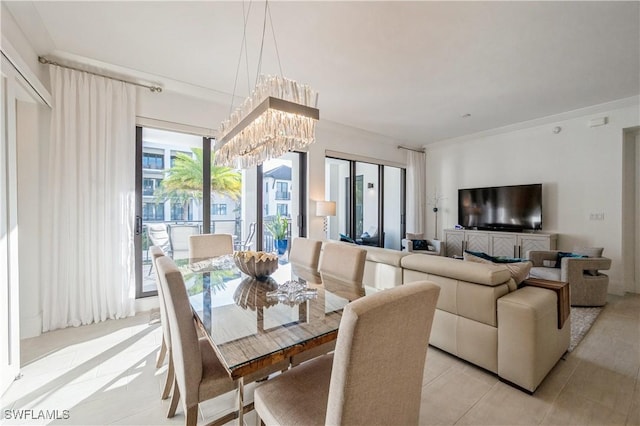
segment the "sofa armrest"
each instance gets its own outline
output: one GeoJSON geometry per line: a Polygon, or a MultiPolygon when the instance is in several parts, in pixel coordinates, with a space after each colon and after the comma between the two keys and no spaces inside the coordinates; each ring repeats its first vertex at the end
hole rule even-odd
{"type": "Polygon", "coordinates": [[[402,239],[402,243],[401,241],[402,247],[402,251],[411,252],[413,252],[413,244],[412,240],[408,239],[402,239]]]}
{"type": "Polygon", "coordinates": [[[570,341],[570,320],[565,322],[562,329],[557,328],[557,295],[551,290],[534,287],[524,287],[500,298],[497,303],[498,315],[498,374],[502,379],[512,383],[530,392],[534,391],[568,348],[570,341]]]}
{"type": "Polygon", "coordinates": [[[547,260],[553,261],[557,260],[558,254],[558,250],[540,251],[536,251],[532,250],[528,251],[526,255],[529,260],[533,263],[533,267],[539,267],[544,266],[544,261],[547,260]]]}
{"type": "Polygon", "coordinates": [[[581,280],[586,271],[609,270],[611,265],[611,259],[605,258],[572,258],[566,257],[561,259],[561,281],[576,282],[581,280]]]}

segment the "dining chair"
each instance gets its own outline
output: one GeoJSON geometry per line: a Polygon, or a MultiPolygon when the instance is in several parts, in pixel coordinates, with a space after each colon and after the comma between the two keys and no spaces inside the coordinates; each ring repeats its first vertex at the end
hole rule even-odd
{"type": "Polygon", "coordinates": [[[196,425],[198,416],[198,406],[200,402],[213,398],[236,389],[236,382],[232,380],[224,367],[219,360],[207,338],[199,338],[197,333],[192,309],[188,297],[182,275],[173,260],[165,256],[155,260],[166,302],[166,312],[171,333],[171,352],[175,373],[173,392],[168,414],[169,418],[174,417],[180,401],[186,416],[186,425],[196,425]]]}
{"type": "Polygon", "coordinates": [[[322,247],[322,241],[306,238],[297,237],[292,240],[289,257],[289,262],[297,266],[305,268],[311,271],[317,271],[322,247]]]}
{"type": "Polygon", "coordinates": [[[199,235],[193,235],[189,236],[189,259],[210,258],[229,254],[233,254],[233,237],[229,234],[201,234],[199,235]]]}
{"type": "MultiPolygon", "coordinates": [[[[150,242],[149,252],[151,255],[150,248],[152,246],[157,246],[163,251],[163,255],[171,255],[171,247],[168,233],[166,224],[162,223],[151,223],[146,228],[147,235],[150,242]]],[[[152,270],[155,266],[153,261],[152,265],[149,270],[147,275],[151,275],[152,270]]]]}
{"type": "Polygon", "coordinates": [[[319,271],[326,289],[331,292],[352,301],[365,295],[363,280],[366,257],[366,250],[351,245],[338,243],[325,243],[322,250],[319,267],[319,271]]]}
{"type": "MultiPolygon", "coordinates": [[[[198,414],[198,406],[200,402],[211,399],[238,388],[238,382],[232,379],[215,352],[208,337],[199,335],[192,308],[189,301],[183,277],[175,263],[171,258],[164,256],[157,258],[156,265],[165,299],[165,308],[170,332],[169,343],[170,353],[174,369],[173,389],[171,401],[167,417],[174,417],[179,403],[181,402],[185,414],[187,426],[196,425],[198,414]]],[[[254,372],[243,379],[245,383],[267,378],[271,373],[285,370],[288,366],[288,360],[283,360],[254,372]]],[[[233,411],[214,421],[215,424],[224,424],[238,417],[238,411],[233,411]]],[[[242,407],[243,412],[248,411],[252,405],[242,407]]]]}
{"type": "Polygon", "coordinates": [[[167,227],[171,249],[171,257],[174,259],[183,259],[188,257],[189,247],[189,236],[200,234],[200,225],[181,224],[179,225],[169,224],[167,227]]]}
{"type": "Polygon", "coordinates": [[[158,246],[152,246],[148,248],[151,254],[154,267],[156,270],[156,285],[158,293],[160,313],[160,318],[162,329],[162,340],[156,363],[156,368],[160,368],[164,362],[165,356],[168,360],[167,375],[161,397],[164,401],[169,396],[174,380],[174,369],[171,351],[171,339],[166,310],[166,304],[164,294],[156,264],[157,259],[165,255],[164,251],[158,246]]]}
{"type": "MultiPolygon", "coordinates": [[[[345,244],[333,243],[324,243],[319,263],[319,268],[322,284],[327,291],[351,301],[355,300],[365,295],[363,280],[366,257],[366,250],[345,244]]],[[[296,366],[303,362],[331,352],[335,347],[335,341],[331,341],[291,357],[291,366],[296,366]]]]}
{"type": "Polygon", "coordinates": [[[424,369],[429,338],[440,288],[430,281],[418,281],[382,291],[351,302],[345,308],[341,319],[335,352],[307,362],[257,386],[254,392],[254,408],[261,424],[271,425],[282,424],[309,425],[313,424],[340,425],[418,425],[424,369]]]}

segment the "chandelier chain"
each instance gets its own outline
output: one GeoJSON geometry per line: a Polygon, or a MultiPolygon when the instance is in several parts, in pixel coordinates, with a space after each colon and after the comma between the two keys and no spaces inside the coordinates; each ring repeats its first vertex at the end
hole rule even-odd
{"type": "Polygon", "coordinates": [[[248,63],[248,58],[246,44],[246,32],[248,19],[250,12],[252,4],[252,0],[250,0],[248,10],[245,11],[245,2],[242,3],[243,9],[243,34],[238,61],[237,65],[236,70],[232,95],[229,114],[233,113],[233,109],[240,68],[242,60],[242,54],[244,49],[245,55],[245,60],[247,68],[247,79],[249,94],[251,90],[249,78],[248,63]]]}

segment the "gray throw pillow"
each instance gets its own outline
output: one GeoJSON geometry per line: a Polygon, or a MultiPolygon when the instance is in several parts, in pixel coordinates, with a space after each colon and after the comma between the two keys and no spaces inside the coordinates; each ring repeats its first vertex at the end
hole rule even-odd
{"type": "MultiPolygon", "coordinates": [[[[577,254],[581,254],[590,258],[597,258],[602,257],[603,252],[604,248],[602,247],[579,247],[575,246],[573,252],[577,254]]],[[[584,272],[593,276],[598,276],[598,270],[588,270],[584,272]]]]}

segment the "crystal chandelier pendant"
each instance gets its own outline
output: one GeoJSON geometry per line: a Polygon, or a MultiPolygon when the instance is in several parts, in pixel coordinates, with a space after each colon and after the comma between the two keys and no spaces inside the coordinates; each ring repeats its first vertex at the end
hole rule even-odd
{"type": "Polygon", "coordinates": [[[253,92],[229,118],[220,124],[219,137],[216,142],[216,164],[235,168],[249,168],[272,158],[277,158],[290,151],[303,149],[315,141],[315,125],[320,116],[317,108],[318,94],[307,85],[302,85],[292,80],[277,76],[261,76],[253,92]]]}

